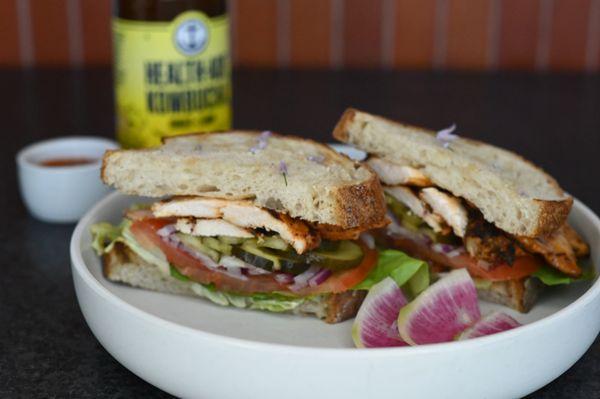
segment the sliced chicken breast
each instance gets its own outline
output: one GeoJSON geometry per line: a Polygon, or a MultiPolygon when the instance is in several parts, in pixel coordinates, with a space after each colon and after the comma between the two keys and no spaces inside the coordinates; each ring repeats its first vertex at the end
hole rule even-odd
{"type": "Polygon", "coordinates": [[[198,236],[222,236],[248,238],[255,237],[252,233],[246,229],[237,226],[222,219],[206,219],[184,218],[178,218],[176,224],[176,229],[183,233],[198,236]]]}
{"type": "Polygon", "coordinates": [[[439,215],[429,212],[425,204],[410,188],[403,186],[385,186],[384,191],[408,207],[414,214],[422,219],[436,232],[449,231],[445,225],[444,227],[444,221],[439,215]]]}
{"type": "Polygon", "coordinates": [[[370,157],[366,162],[378,175],[382,182],[388,185],[396,185],[400,184],[405,185],[421,186],[423,187],[432,185],[431,180],[417,169],[407,165],[402,165],[376,157],[370,157]]]}
{"type": "Polygon", "coordinates": [[[459,237],[464,237],[468,221],[468,215],[466,210],[459,199],[443,192],[433,187],[429,187],[421,190],[419,194],[420,198],[430,206],[434,213],[440,215],[447,224],[452,227],[454,234],[459,237]]]}
{"type": "Polygon", "coordinates": [[[577,258],[574,250],[569,240],[571,232],[569,227],[565,228],[566,224],[549,236],[533,238],[525,237],[515,237],[518,242],[528,251],[539,254],[552,266],[570,276],[577,277],[582,274],[582,270],[577,264],[577,258]]]}
{"type": "Polygon", "coordinates": [[[184,217],[189,216],[197,218],[218,218],[222,216],[221,209],[230,201],[219,199],[192,197],[175,197],[169,200],[157,202],[152,205],[151,209],[155,217],[184,217]]]}
{"type": "MultiPolygon", "coordinates": [[[[221,219],[240,228],[259,229],[276,232],[300,254],[317,247],[320,243],[320,237],[311,231],[306,223],[283,214],[278,214],[254,205],[252,202],[243,200],[227,200],[197,197],[193,198],[188,197],[184,198],[175,198],[171,200],[155,204],[152,208],[155,217],[181,217],[205,219],[221,219]]],[[[225,224],[220,227],[225,229],[225,224]]]]}
{"type": "Polygon", "coordinates": [[[588,256],[590,252],[589,246],[569,224],[565,222],[565,224],[562,228],[562,232],[568,242],[571,246],[575,254],[575,256],[580,257],[588,256]]]}

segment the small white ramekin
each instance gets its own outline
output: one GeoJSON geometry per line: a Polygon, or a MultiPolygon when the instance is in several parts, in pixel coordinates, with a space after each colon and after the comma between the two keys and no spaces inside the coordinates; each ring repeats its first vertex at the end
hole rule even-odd
{"type": "Polygon", "coordinates": [[[100,178],[100,172],[103,154],[106,150],[119,148],[116,142],[98,137],[74,136],[52,139],[34,143],[22,149],[16,156],[19,183],[21,196],[29,211],[33,216],[45,222],[62,223],[76,222],[93,204],[110,192],[109,188],[103,184],[100,178]],[[96,160],[90,163],[68,166],[44,166],[40,162],[63,158],[90,158],[96,160]]]}

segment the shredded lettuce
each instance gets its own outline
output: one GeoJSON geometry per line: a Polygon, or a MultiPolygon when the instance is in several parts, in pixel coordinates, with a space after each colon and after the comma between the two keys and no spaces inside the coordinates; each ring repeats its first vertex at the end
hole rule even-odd
{"type": "Polygon", "coordinates": [[[197,295],[205,298],[217,304],[224,306],[233,306],[239,308],[246,308],[260,310],[265,310],[273,312],[283,312],[293,310],[310,298],[302,298],[290,297],[275,293],[269,294],[240,295],[216,290],[213,286],[193,283],[191,288],[197,295]]]}
{"type": "Polygon", "coordinates": [[[169,265],[170,267],[170,276],[178,280],[186,282],[192,281],[188,277],[180,273],[176,268],[171,265],[169,265]]]}
{"type": "Polygon", "coordinates": [[[570,277],[556,269],[551,267],[547,265],[544,265],[533,274],[533,276],[541,280],[542,283],[549,286],[562,285],[580,281],[586,281],[593,280],[595,276],[594,268],[590,266],[583,268],[583,273],[580,277],[576,278],[570,277]]]}
{"type": "Polygon", "coordinates": [[[116,242],[123,241],[122,236],[122,231],[126,221],[125,219],[122,223],[116,226],[106,222],[98,223],[91,226],[90,231],[92,235],[92,247],[99,256],[106,253],[110,252],[116,242]]]}
{"type": "Polygon", "coordinates": [[[144,260],[149,263],[156,265],[163,274],[170,275],[170,267],[165,255],[157,248],[151,250],[144,247],[137,242],[130,230],[131,220],[125,219],[117,226],[107,223],[100,223],[92,225],[90,229],[93,239],[92,246],[99,256],[106,253],[110,252],[117,242],[123,243],[144,260]]]}
{"type": "Polygon", "coordinates": [[[380,251],[378,261],[376,266],[364,280],[352,288],[358,290],[367,290],[385,278],[390,277],[397,283],[399,287],[403,287],[411,296],[415,296],[427,288],[430,282],[428,266],[426,262],[411,257],[401,251],[388,249],[380,251]]]}

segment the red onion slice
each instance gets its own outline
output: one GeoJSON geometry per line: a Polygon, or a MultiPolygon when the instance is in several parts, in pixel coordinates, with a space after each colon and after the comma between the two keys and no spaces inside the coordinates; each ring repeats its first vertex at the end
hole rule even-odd
{"type": "Polygon", "coordinates": [[[238,258],[231,256],[224,256],[220,258],[219,264],[227,268],[240,268],[247,271],[251,275],[256,275],[271,274],[271,272],[248,263],[238,258]]]}
{"type": "Polygon", "coordinates": [[[362,233],[360,236],[360,240],[365,243],[366,246],[371,249],[375,249],[375,240],[373,236],[371,234],[367,233],[362,233]]]}
{"type": "Polygon", "coordinates": [[[222,267],[224,268],[219,270],[219,271],[224,274],[239,280],[248,280],[248,277],[243,274],[244,269],[237,267],[226,267],[228,268],[222,267]]]}
{"type": "Polygon", "coordinates": [[[324,282],[329,278],[332,273],[329,269],[324,268],[319,271],[312,277],[308,280],[308,285],[312,287],[316,287],[324,282]]]}
{"type": "Polygon", "coordinates": [[[448,257],[451,258],[464,254],[466,252],[464,246],[463,248],[462,246],[455,249],[447,254],[448,257]]]}
{"type": "Polygon", "coordinates": [[[170,225],[166,225],[158,230],[157,229],[157,234],[161,237],[165,238],[171,235],[176,232],[176,228],[174,224],[168,224],[170,225]]]}
{"type": "Polygon", "coordinates": [[[160,229],[157,233],[161,236],[163,241],[172,246],[185,252],[194,258],[200,261],[208,268],[213,270],[218,268],[218,264],[215,262],[208,256],[190,247],[185,245],[175,234],[165,235],[165,234],[172,229],[167,229],[165,228],[174,225],[169,225],[160,229]]]}
{"type": "Polygon", "coordinates": [[[309,267],[306,271],[294,277],[294,284],[289,288],[293,291],[297,291],[308,286],[308,281],[314,276],[321,270],[318,266],[314,265],[309,267]]]}
{"type": "Polygon", "coordinates": [[[447,254],[451,252],[456,249],[456,247],[449,244],[440,243],[436,243],[431,246],[434,251],[440,253],[447,254]]]}

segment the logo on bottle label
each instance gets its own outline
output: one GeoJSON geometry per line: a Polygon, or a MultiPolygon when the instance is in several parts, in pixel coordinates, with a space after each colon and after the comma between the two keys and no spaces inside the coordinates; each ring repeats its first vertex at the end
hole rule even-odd
{"type": "Polygon", "coordinates": [[[208,31],[204,23],[198,19],[189,19],[182,22],[175,30],[174,41],[177,48],[184,54],[190,56],[200,53],[205,47],[208,41],[208,31]]]}

